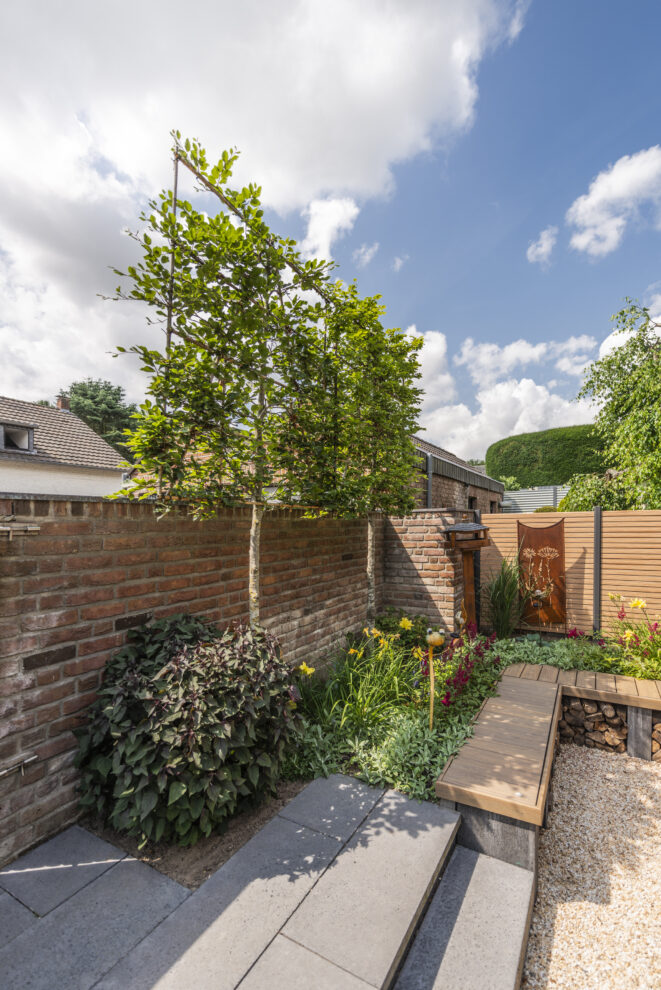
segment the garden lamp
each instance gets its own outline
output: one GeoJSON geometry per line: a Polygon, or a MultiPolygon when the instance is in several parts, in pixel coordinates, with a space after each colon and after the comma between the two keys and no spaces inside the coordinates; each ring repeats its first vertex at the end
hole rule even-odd
{"type": "Polygon", "coordinates": [[[429,648],[429,667],[430,689],[430,719],[429,726],[431,731],[433,727],[434,701],[435,679],[433,660],[433,653],[434,647],[442,647],[444,643],[444,637],[440,632],[436,631],[429,627],[427,630],[426,640],[429,648]]]}

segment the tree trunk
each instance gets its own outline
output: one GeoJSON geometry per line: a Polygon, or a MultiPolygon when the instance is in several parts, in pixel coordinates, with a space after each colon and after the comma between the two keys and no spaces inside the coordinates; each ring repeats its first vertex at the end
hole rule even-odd
{"type": "Polygon", "coordinates": [[[376,577],[375,573],[376,565],[376,543],[375,520],[373,513],[368,513],[367,520],[367,562],[366,566],[367,586],[367,618],[370,623],[374,622],[376,615],[376,577]]]}
{"type": "Polygon", "coordinates": [[[249,620],[252,630],[259,628],[260,624],[260,547],[261,525],[265,505],[253,501],[249,551],[249,620]]]}

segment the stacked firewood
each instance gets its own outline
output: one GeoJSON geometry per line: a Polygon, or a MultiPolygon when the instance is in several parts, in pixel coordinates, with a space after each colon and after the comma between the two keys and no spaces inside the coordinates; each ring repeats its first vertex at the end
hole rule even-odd
{"type": "Polygon", "coordinates": [[[652,718],[652,758],[654,761],[661,762],[661,712],[654,712],[652,718]]]}
{"type": "MultiPolygon", "coordinates": [[[[615,705],[609,703],[575,698],[564,698],[562,718],[559,722],[560,742],[571,742],[591,748],[597,748],[622,753],[626,751],[627,727],[627,711],[625,706],[615,705]]],[[[661,732],[658,739],[661,743],[661,732]]]]}

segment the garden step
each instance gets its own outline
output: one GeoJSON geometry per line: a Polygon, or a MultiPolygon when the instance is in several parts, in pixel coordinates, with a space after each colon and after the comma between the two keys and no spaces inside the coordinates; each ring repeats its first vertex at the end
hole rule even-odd
{"type": "Polygon", "coordinates": [[[534,899],[534,875],[530,871],[457,845],[424,918],[396,982],[395,990],[515,990],[519,987],[534,899]]]}
{"type": "MultiPolygon", "coordinates": [[[[452,850],[460,819],[457,813],[428,802],[418,802],[388,790],[292,916],[281,932],[284,936],[371,987],[382,988],[390,986],[439,874],[452,850]]],[[[284,971],[268,983],[272,990],[289,987],[288,972],[284,971]]]]}

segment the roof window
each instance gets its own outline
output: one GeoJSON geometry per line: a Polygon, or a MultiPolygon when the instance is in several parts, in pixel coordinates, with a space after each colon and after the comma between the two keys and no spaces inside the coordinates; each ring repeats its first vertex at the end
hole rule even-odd
{"type": "Polygon", "coordinates": [[[0,449],[7,451],[17,451],[34,452],[34,428],[30,426],[23,426],[8,424],[0,424],[0,449]]]}

